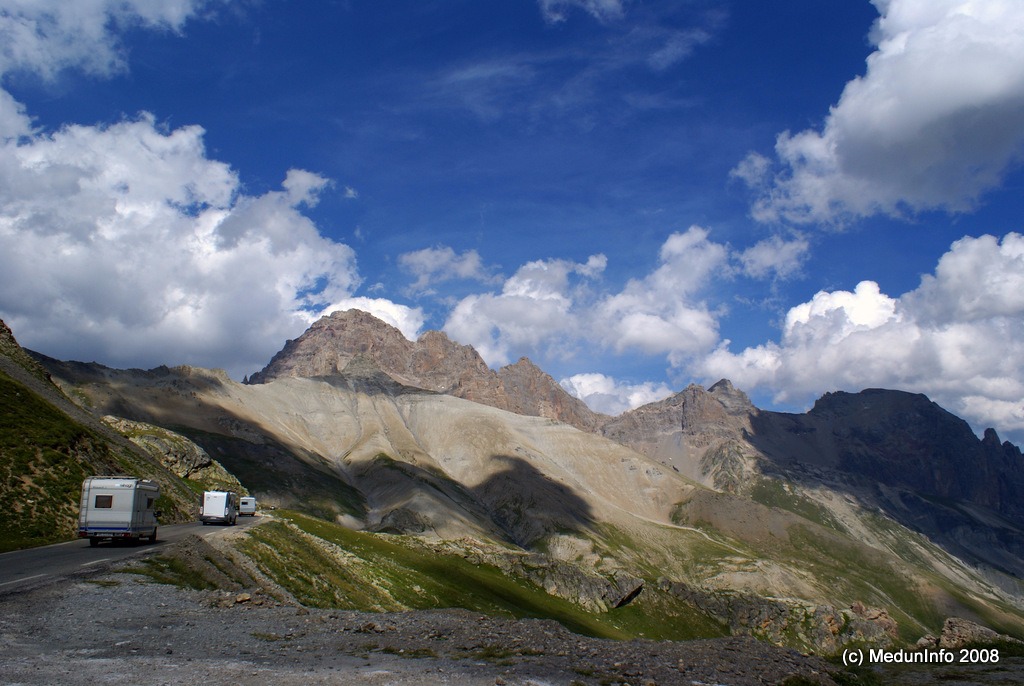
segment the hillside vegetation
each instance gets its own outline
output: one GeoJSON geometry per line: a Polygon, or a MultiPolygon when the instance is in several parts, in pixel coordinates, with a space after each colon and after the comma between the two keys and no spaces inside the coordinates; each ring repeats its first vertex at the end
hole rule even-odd
{"type": "Polygon", "coordinates": [[[76,536],[81,484],[86,477],[96,475],[131,475],[156,480],[162,487],[157,506],[165,523],[188,521],[195,517],[195,505],[204,488],[218,484],[238,487],[238,481],[222,470],[207,470],[185,480],[160,459],[166,457],[160,450],[147,449],[132,442],[143,432],[150,438],[171,439],[172,433],[160,428],[139,426],[126,434],[117,433],[108,424],[76,407],[51,381],[46,371],[20,348],[8,329],[0,321],[0,552],[68,540],[76,536]]]}

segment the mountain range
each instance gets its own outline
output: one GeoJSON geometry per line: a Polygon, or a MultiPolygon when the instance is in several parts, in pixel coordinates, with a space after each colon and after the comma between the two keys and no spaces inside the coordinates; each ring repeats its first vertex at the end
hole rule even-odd
{"type": "Polygon", "coordinates": [[[964,422],[921,395],[881,389],[826,394],[805,415],[762,411],[725,379],[706,389],[695,384],[668,398],[611,418],[592,411],[526,358],[494,372],[473,349],[432,331],[414,341],[367,313],[352,310],[325,316],[280,351],[265,368],[238,384],[221,371],[188,367],[124,370],[31,354],[31,361],[90,417],[112,417],[107,426],[149,426],[187,439],[264,503],[439,555],[452,555],[496,569],[616,622],[638,606],[645,617],[643,635],[681,636],[684,624],[703,632],[748,633],[778,643],[830,653],[852,642],[912,643],[956,614],[1012,635],[1024,635],[1024,460],[1019,449],[988,430],[980,440],[964,422]]]}

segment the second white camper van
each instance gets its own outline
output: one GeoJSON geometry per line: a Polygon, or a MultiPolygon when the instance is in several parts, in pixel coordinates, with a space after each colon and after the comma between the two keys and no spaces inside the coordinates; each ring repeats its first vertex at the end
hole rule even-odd
{"type": "Polygon", "coordinates": [[[255,516],[257,508],[256,498],[252,496],[243,496],[240,498],[239,511],[239,516],[255,516]]]}
{"type": "Polygon", "coordinates": [[[205,491],[200,504],[200,520],[205,525],[212,523],[221,523],[229,525],[235,525],[238,515],[238,497],[236,493],[228,491],[205,491]]]}
{"type": "Polygon", "coordinates": [[[103,539],[138,541],[143,537],[154,543],[157,537],[157,526],[155,505],[160,493],[159,485],[154,481],[125,476],[95,476],[84,479],[80,504],[78,537],[89,539],[90,545],[95,546],[103,539]]]}

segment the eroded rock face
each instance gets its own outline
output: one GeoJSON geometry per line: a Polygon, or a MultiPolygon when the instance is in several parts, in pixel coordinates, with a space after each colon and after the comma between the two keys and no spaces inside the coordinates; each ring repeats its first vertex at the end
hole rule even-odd
{"type": "Polygon", "coordinates": [[[779,645],[802,644],[824,654],[834,654],[847,644],[868,644],[879,647],[892,645],[897,636],[897,624],[884,609],[867,608],[861,602],[842,609],[826,604],[816,604],[794,600],[763,597],[745,593],[710,591],[686,584],[659,578],[658,588],[685,600],[728,626],[731,634],[748,635],[779,645]]]}
{"type": "Polygon", "coordinates": [[[179,477],[203,482],[213,486],[223,486],[240,491],[238,480],[230,474],[201,447],[182,435],[150,424],[107,415],[102,418],[104,422],[136,444],[160,459],[167,468],[179,477]]]}
{"type": "Polygon", "coordinates": [[[442,331],[427,331],[415,342],[408,341],[398,329],[365,312],[350,310],[324,316],[297,339],[289,341],[264,369],[250,376],[249,383],[265,383],[281,377],[314,377],[340,375],[356,357],[374,365],[400,383],[469,400],[520,414],[554,419],[592,432],[607,418],[592,411],[581,401],[567,393],[556,381],[525,358],[496,372],[490,369],[474,348],[451,341],[442,331]]]}
{"type": "Polygon", "coordinates": [[[955,617],[950,617],[945,620],[941,634],[937,641],[937,647],[949,650],[955,650],[965,646],[1006,642],[1021,644],[1022,642],[966,619],[955,617]]]}
{"type": "Polygon", "coordinates": [[[602,435],[672,467],[692,479],[722,492],[739,493],[754,472],[758,454],[748,441],[752,418],[759,412],[744,393],[734,388],[728,380],[722,380],[707,389],[693,384],[674,396],[627,412],[605,423],[601,429],[602,435]]]}

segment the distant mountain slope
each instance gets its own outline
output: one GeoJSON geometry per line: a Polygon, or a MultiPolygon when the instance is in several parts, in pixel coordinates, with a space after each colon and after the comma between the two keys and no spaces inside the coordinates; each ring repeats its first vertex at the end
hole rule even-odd
{"type": "Polygon", "coordinates": [[[601,428],[604,434],[715,489],[767,499],[772,489],[789,489],[827,509],[843,509],[842,501],[848,499],[863,508],[877,509],[915,531],[922,532],[951,553],[1010,577],[1004,581],[1019,590],[1024,579],[1024,460],[1018,447],[1000,441],[992,428],[979,440],[965,422],[922,395],[873,388],[857,393],[827,393],[804,415],[757,410],[742,393],[723,380],[707,390],[694,385],[670,398],[620,415],[601,428]]]}
{"type": "Polygon", "coordinates": [[[288,341],[264,369],[251,375],[248,382],[257,384],[285,377],[310,378],[340,374],[355,357],[365,357],[381,370],[403,384],[446,394],[525,415],[548,417],[592,432],[607,418],[590,410],[583,402],[567,393],[556,381],[525,358],[496,372],[492,371],[473,348],[455,343],[440,331],[428,331],[415,342],[408,341],[398,329],[359,309],[335,312],[318,320],[297,339],[288,341]]]}

